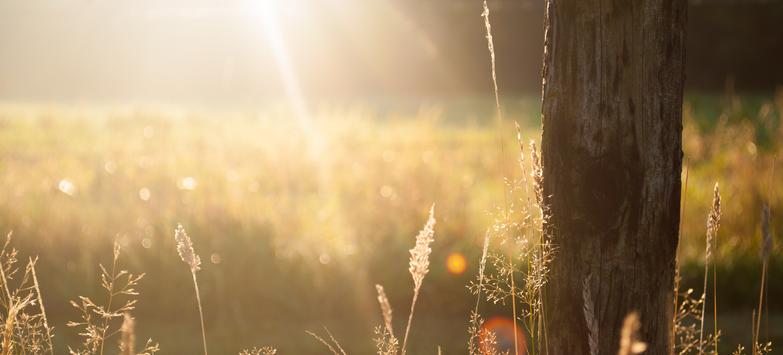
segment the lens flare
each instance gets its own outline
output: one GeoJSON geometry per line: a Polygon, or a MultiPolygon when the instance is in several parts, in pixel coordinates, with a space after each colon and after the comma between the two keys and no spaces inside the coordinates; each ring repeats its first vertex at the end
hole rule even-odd
{"type": "MultiPolygon", "coordinates": [[[[501,316],[497,316],[489,319],[483,324],[482,328],[487,331],[495,334],[496,338],[496,350],[501,353],[505,352],[510,353],[514,353],[514,325],[511,319],[501,316]]],[[[517,353],[520,355],[526,355],[526,338],[519,325],[517,328],[517,353]]]]}
{"type": "Polygon", "coordinates": [[[467,265],[466,260],[462,253],[457,252],[453,252],[448,255],[446,261],[446,265],[448,272],[454,275],[460,275],[465,272],[467,265]]]}

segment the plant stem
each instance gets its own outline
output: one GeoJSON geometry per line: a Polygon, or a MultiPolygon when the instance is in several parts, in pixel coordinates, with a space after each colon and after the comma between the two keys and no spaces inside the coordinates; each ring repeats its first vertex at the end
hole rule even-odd
{"type": "Polygon", "coordinates": [[[204,354],[206,355],[208,354],[207,349],[204,321],[203,313],[199,290],[195,271],[192,271],[192,274],[197,301],[200,319],[201,324],[202,338],[204,350],[204,354]]]}
{"type": "Polygon", "coordinates": [[[411,326],[412,319],[414,312],[415,306],[419,292],[419,288],[415,288],[410,311],[403,342],[402,351],[403,355],[406,353],[407,340],[408,340],[409,333],[411,326]]]}
{"type": "MultiPolygon", "coordinates": [[[[718,332],[717,319],[717,266],[717,260],[713,260],[713,317],[714,329],[713,336],[714,348],[715,354],[718,354],[718,345],[717,336],[718,332]]],[[[715,240],[716,252],[717,250],[717,234],[715,240]]],[[[717,258],[716,254],[713,258],[717,258]]]]}
{"type": "Polygon", "coordinates": [[[705,271],[704,280],[703,293],[701,297],[702,303],[702,309],[700,317],[701,318],[701,322],[699,336],[699,350],[698,354],[700,355],[704,354],[703,342],[704,322],[705,315],[706,309],[706,293],[708,280],[709,264],[708,262],[705,262],[705,271]]]}
{"type": "Polygon", "coordinates": [[[675,256],[675,276],[674,299],[674,312],[672,320],[671,348],[670,352],[674,355],[676,346],[676,328],[677,324],[676,320],[678,312],[679,306],[678,300],[680,287],[678,278],[679,276],[680,265],[679,260],[679,250],[680,252],[679,244],[682,239],[683,222],[685,217],[685,209],[687,205],[687,193],[689,178],[689,162],[688,158],[685,158],[685,180],[682,192],[682,201],[680,213],[680,218],[678,230],[678,247],[675,256]]]}
{"type": "Polygon", "coordinates": [[[509,258],[509,262],[511,269],[510,277],[511,281],[511,285],[512,309],[512,314],[513,316],[512,320],[514,336],[514,354],[518,355],[518,336],[517,323],[516,302],[516,298],[515,296],[516,292],[514,276],[513,261],[513,256],[509,258]]]}
{"type": "Polygon", "coordinates": [[[52,334],[51,328],[49,327],[46,313],[36,273],[35,266],[36,261],[37,263],[37,257],[34,261],[31,257],[29,261],[31,271],[33,279],[38,302],[41,313],[43,319],[44,327],[46,331],[46,337],[47,343],[49,347],[49,353],[53,355],[54,353],[53,351],[52,334]]]}
{"type": "Polygon", "coordinates": [[[762,268],[761,284],[759,298],[759,306],[758,311],[756,314],[756,322],[753,343],[752,345],[755,353],[756,344],[758,341],[760,330],[760,323],[762,316],[763,296],[766,283],[766,278],[767,262],[766,259],[763,263],[762,268]]]}
{"type": "MultiPolygon", "coordinates": [[[[115,252],[113,261],[112,265],[111,276],[111,281],[110,286],[108,292],[107,312],[111,313],[111,308],[114,294],[113,289],[114,284],[116,275],[116,268],[118,260],[119,254],[115,252]]],[[[104,320],[102,330],[101,340],[100,355],[103,355],[104,350],[104,346],[106,338],[106,331],[108,330],[108,326],[109,318],[104,315],[104,320]]],[[[114,250],[119,250],[118,248],[114,250]]]]}

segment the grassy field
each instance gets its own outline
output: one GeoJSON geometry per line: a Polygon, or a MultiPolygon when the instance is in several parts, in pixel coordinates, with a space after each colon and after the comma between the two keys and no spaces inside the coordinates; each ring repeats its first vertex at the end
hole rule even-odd
{"type": "MultiPolygon", "coordinates": [[[[536,99],[508,99],[505,125],[497,128],[491,118],[491,100],[475,99],[460,103],[324,105],[304,119],[279,108],[239,112],[188,112],[168,109],[51,107],[7,104],[0,106],[0,229],[13,232],[21,260],[38,255],[38,275],[58,348],[80,343],[75,332],[64,325],[80,315],[67,302],[81,295],[100,297],[98,263],[110,264],[113,241],[123,246],[121,261],[130,272],[147,274],[138,288],[141,294],[136,313],[138,338],[155,337],[165,353],[195,353],[201,347],[199,322],[189,271],[177,255],[173,233],[178,222],[186,228],[203,263],[199,278],[210,349],[215,354],[235,353],[242,348],[263,344],[276,345],[282,353],[313,353],[323,347],[303,332],[327,326],[350,352],[360,354],[372,352],[372,327],[380,322],[374,285],[382,282],[400,322],[410,302],[411,281],[407,272],[409,251],[432,203],[436,204],[438,221],[429,274],[416,307],[420,318],[414,326],[411,354],[434,353],[439,344],[447,354],[464,353],[468,335],[465,329],[474,300],[465,287],[475,276],[485,230],[493,224],[492,210],[502,201],[504,171],[518,175],[516,134],[512,121],[519,121],[527,139],[540,139],[536,99]],[[468,266],[464,273],[449,271],[446,261],[451,254],[465,256],[468,266]]],[[[779,176],[772,181],[773,156],[783,149],[783,94],[749,97],[697,95],[687,97],[683,142],[688,174],[680,257],[685,285],[701,291],[705,226],[715,181],[720,184],[723,198],[723,219],[717,240],[718,300],[728,348],[749,336],[750,309],[756,305],[758,294],[761,204],[771,195],[772,231],[780,234],[783,167],[778,159],[779,176]]],[[[770,283],[770,337],[782,341],[783,284],[770,283]]],[[[778,242],[772,252],[769,279],[783,278],[783,260],[778,242]]]]}

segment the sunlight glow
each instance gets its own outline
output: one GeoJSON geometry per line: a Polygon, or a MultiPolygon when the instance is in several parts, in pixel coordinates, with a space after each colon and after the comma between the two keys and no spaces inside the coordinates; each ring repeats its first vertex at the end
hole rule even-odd
{"type": "Polygon", "coordinates": [[[318,157],[323,147],[323,138],[315,133],[315,128],[309,112],[305,98],[300,87],[300,83],[290,57],[282,28],[278,20],[281,14],[281,10],[275,1],[262,1],[256,11],[259,15],[266,41],[270,48],[288,101],[294,116],[309,145],[308,149],[312,158],[318,157]]]}

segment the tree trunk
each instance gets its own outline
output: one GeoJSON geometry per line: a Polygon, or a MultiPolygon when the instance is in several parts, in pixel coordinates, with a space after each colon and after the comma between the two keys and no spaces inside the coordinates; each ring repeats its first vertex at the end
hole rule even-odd
{"type": "Polygon", "coordinates": [[[547,342],[549,355],[617,354],[623,319],[630,312],[639,311],[642,325],[639,337],[648,344],[647,354],[668,354],[672,340],[673,285],[679,221],[682,157],[681,146],[686,0],[549,0],[547,6],[543,82],[543,126],[542,149],[545,203],[551,213],[545,229],[557,248],[551,271],[551,281],[545,292],[547,342]]]}

